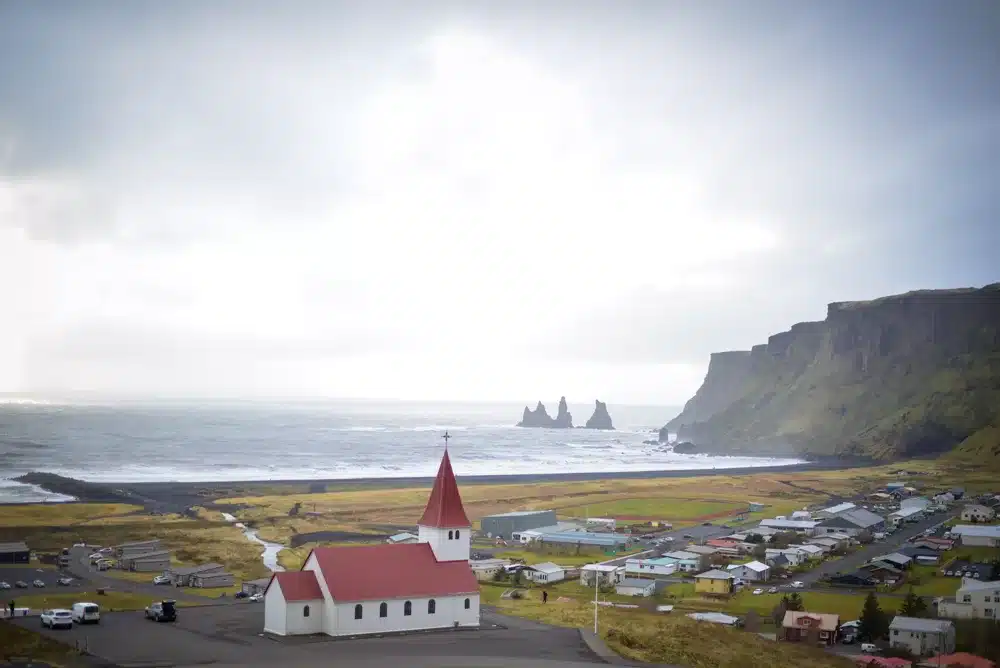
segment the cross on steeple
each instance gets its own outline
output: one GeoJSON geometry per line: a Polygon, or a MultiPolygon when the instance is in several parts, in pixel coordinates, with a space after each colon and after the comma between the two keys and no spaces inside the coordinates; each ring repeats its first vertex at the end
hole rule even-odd
{"type": "Polygon", "coordinates": [[[443,436],[443,438],[445,442],[445,446],[446,450],[447,450],[449,438],[450,439],[451,437],[447,430],[443,436]]]}

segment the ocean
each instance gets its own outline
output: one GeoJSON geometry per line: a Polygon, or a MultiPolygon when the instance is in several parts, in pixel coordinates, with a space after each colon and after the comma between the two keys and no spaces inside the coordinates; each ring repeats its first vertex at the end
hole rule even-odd
{"type": "MultiPolygon", "coordinates": [[[[786,459],[674,454],[667,446],[644,444],[677,410],[664,407],[608,406],[616,431],[529,429],[515,427],[524,405],[506,404],[385,401],[187,401],[69,402],[7,399],[0,404],[0,503],[69,500],[39,488],[14,482],[11,478],[36,470],[97,482],[200,481],[417,477],[434,475],[444,446],[443,433],[450,432],[449,450],[457,475],[483,475],[670,470],[767,466],[799,463],[786,459]]],[[[569,405],[576,424],[583,424],[593,411],[593,405],[569,405]]],[[[548,410],[554,415],[556,402],[548,410]]]]}

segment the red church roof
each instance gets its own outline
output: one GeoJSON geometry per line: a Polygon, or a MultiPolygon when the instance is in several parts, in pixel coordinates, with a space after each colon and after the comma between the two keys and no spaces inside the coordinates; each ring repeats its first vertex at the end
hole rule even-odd
{"type": "Polygon", "coordinates": [[[334,600],[344,602],[472,594],[478,592],[478,582],[467,561],[437,562],[429,543],[392,545],[388,544],[349,547],[314,548],[310,556],[315,558],[334,600]]]}
{"type": "Polygon", "coordinates": [[[471,523],[466,516],[457,484],[452,469],[447,449],[442,459],[427,505],[418,525],[423,526],[441,528],[461,528],[470,527],[471,523]]]}
{"type": "Polygon", "coordinates": [[[300,571],[298,572],[279,572],[274,574],[268,585],[268,590],[276,580],[278,583],[285,602],[323,600],[323,595],[315,574],[311,571],[300,571]]]}

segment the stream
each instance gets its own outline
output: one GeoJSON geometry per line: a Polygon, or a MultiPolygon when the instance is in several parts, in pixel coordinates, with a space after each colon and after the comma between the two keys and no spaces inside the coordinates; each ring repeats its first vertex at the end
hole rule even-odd
{"type": "Polygon", "coordinates": [[[285,548],[283,544],[272,543],[261,539],[257,534],[257,530],[248,528],[242,523],[237,521],[236,517],[228,513],[223,512],[222,514],[225,520],[231,523],[237,528],[241,529],[248,540],[258,543],[264,547],[264,549],[261,555],[263,565],[273,572],[286,570],[278,564],[277,557],[279,552],[285,548]]]}

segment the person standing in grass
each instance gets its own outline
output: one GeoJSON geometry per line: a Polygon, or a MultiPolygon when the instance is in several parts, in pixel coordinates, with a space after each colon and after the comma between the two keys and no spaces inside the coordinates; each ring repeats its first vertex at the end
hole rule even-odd
{"type": "Polygon", "coordinates": [[[15,609],[15,600],[12,599],[9,603],[10,617],[12,618],[14,617],[15,609]]]}
{"type": "Polygon", "coordinates": [[[542,597],[543,604],[546,603],[547,603],[548,595],[547,591],[543,590],[542,597]]]}

